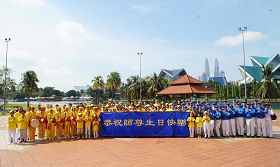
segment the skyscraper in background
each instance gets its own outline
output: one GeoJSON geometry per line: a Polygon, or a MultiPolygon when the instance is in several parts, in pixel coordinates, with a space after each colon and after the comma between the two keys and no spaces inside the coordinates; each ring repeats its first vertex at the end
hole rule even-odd
{"type": "Polygon", "coordinates": [[[205,66],[204,67],[205,77],[206,81],[208,81],[210,76],[209,65],[208,59],[206,57],[205,62],[205,66]]]}
{"type": "Polygon", "coordinates": [[[219,65],[218,60],[219,59],[215,58],[215,62],[214,73],[214,77],[219,77],[220,75],[219,65]]]}

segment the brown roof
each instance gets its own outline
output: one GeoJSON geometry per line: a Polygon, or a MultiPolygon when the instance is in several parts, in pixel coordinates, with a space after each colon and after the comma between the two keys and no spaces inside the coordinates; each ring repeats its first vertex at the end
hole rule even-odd
{"type": "Polygon", "coordinates": [[[188,94],[215,94],[216,92],[212,90],[205,87],[202,83],[202,82],[188,75],[184,75],[171,83],[168,87],[161,91],[156,94],[159,95],[171,95],[188,94]]]}
{"type": "Polygon", "coordinates": [[[202,82],[196,79],[191,76],[187,75],[184,75],[182,76],[176,80],[170,83],[170,85],[174,85],[189,84],[202,84],[202,82]]]}

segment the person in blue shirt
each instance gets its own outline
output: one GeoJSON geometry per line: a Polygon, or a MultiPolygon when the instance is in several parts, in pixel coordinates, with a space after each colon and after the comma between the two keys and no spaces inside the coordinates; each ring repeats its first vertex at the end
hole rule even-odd
{"type": "Polygon", "coordinates": [[[246,130],[247,130],[246,133],[247,137],[254,137],[255,135],[255,118],[254,118],[256,114],[256,111],[254,107],[253,109],[253,104],[251,103],[248,104],[248,109],[246,110],[245,111],[246,127],[247,127],[246,130]]]}
{"type": "Polygon", "coordinates": [[[217,137],[220,137],[221,136],[220,131],[221,127],[222,113],[219,107],[217,106],[215,110],[216,114],[215,112],[215,130],[217,137]]]}
{"type": "Polygon", "coordinates": [[[266,137],[266,129],[265,120],[265,116],[268,111],[263,107],[262,107],[260,102],[259,101],[258,106],[256,109],[257,125],[257,136],[259,137],[261,136],[266,137]]]}
{"type": "Polygon", "coordinates": [[[210,135],[213,136],[214,136],[214,132],[215,122],[215,112],[216,114],[215,109],[214,111],[211,107],[209,108],[208,109],[208,110],[210,118],[210,135]]]}
{"type": "Polygon", "coordinates": [[[238,103],[238,108],[236,110],[236,115],[235,113],[236,117],[237,131],[237,132],[239,136],[244,136],[244,117],[245,109],[240,105],[242,104],[238,103]]]}
{"type": "Polygon", "coordinates": [[[231,112],[228,111],[227,106],[224,106],[222,112],[222,126],[223,136],[225,137],[229,137],[230,135],[230,124],[231,112]]]}
{"type": "Polygon", "coordinates": [[[228,110],[231,114],[230,123],[230,135],[235,137],[236,135],[236,115],[235,117],[236,113],[236,112],[232,105],[230,105],[228,110]]]}

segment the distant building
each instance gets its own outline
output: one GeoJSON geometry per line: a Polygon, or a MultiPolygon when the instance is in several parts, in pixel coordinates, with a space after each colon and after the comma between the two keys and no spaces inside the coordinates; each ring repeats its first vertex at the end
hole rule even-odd
{"type": "Polygon", "coordinates": [[[220,77],[225,77],[225,72],[222,70],[220,73],[220,77]]]}
{"type": "Polygon", "coordinates": [[[183,69],[175,69],[171,70],[163,69],[161,70],[158,76],[171,81],[178,79],[178,78],[187,74],[185,70],[186,69],[181,68],[183,69]]]}
{"type": "Polygon", "coordinates": [[[244,73],[245,71],[246,77],[246,82],[249,83],[256,79],[257,82],[261,82],[263,79],[262,72],[262,68],[261,70],[262,65],[266,65],[271,64],[273,67],[272,72],[272,76],[271,74],[272,79],[280,79],[280,57],[279,53],[270,57],[252,56],[250,56],[251,61],[253,65],[254,66],[245,66],[245,68],[244,69],[244,65],[239,65],[239,69],[243,79],[239,82],[241,83],[245,83],[244,73]]]}
{"type": "Polygon", "coordinates": [[[204,70],[205,76],[205,81],[202,82],[207,82],[210,76],[210,72],[208,59],[206,57],[205,62],[204,70]]]}
{"type": "Polygon", "coordinates": [[[226,79],[226,77],[210,77],[209,80],[213,81],[211,82],[219,83],[224,86],[226,86],[228,83],[226,79]]]}
{"type": "Polygon", "coordinates": [[[219,65],[218,60],[216,57],[215,62],[214,73],[214,77],[220,77],[219,65]]]}

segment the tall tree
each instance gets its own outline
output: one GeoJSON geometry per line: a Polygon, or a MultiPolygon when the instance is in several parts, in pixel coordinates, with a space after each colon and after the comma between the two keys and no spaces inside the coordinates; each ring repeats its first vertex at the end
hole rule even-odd
{"type": "Polygon", "coordinates": [[[263,80],[262,84],[258,90],[257,93],[257,97],[260,98],[264,99],[265,98],[271,99],[272,98],[276,98],[280,96],[279,90],[277,86],[271,79],[271,77],[273,68],[274,67],[270,64],[266,65],[262,65],[263,80]]]}
{"type": "Polygon", "coordinates": [[[120,75],[118,72],[111,72],[107,77],[107,83],[106,87],[111,93],[111,97],[114,98],[116,91],[120,88],[121,84],[121,80],[120,75]]]}
{"type": "Polygon", "coordinates": [[[156,93],[163,89],[165,85],[164,84],[163,78],[159,77],[158,76],[156,73],[153,73],[152,75],[147,78],[149,84],[148,87],[148,93],[149,97],[155,97],[156,93]]]}
{"type": "Polygon", "coordinates": [[[92,81],[93,82],[92,85],[92,89],[96,91],[97,94],[96,103],[98,103],[100,98],[100,93],[103,93],[105,86],[104,80],[103,80],[102,76],[99,76],[99,75],[95,77],[94,78],[92,81]]]}
{"type": "Polygon", "coordinates": [[[38,90],[38,86],[37,84],[39,81],[35,72],[36,71],[27,71],[26,72],[21,75],[23,75],[21,83],[23,92],[24,92],[27,97],[27,107],[29,107],[29,99],[31,96],[33,91],[34,91],[38,90]]]}

